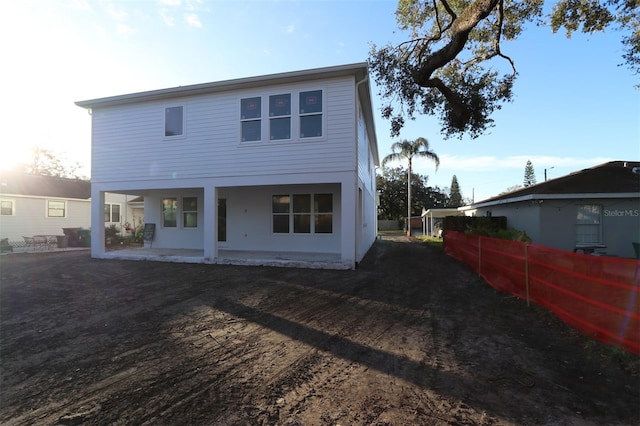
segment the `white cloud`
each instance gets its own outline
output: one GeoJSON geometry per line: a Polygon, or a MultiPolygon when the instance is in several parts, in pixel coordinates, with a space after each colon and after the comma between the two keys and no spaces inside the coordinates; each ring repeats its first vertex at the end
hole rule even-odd
{"type": "Polygon", "coordinates": [[[131,35],[135,33],[135,29],[128,25],[124,24],[118,24],[117,27],[117,31],[119,34],[126,35],[131,35]]]}
{"type": "Polygon", "coordinates": [[[107,6],[107,11],[109,15],[113,18],[118,21],[123,21],[128,19],[128,15],[126,11],[121,8],[116,8],[115,4],[109,3],[107,6]]]}
{"type": "Polygon", "coordinates": [[[159,0],[159,3],[163,5],[170,6],[179,6],[183,3],[182,2],[181,0],[159,0]]]}
{"type": "Polygon", "coordinates": [[[188,25],[193,27],[200,28],[202,27],[202,23],[201,23],[197,14],[193,13],[188,13],[183,15],[188,25]]]}
{"type": "Polygon", "coordinates": [[[91,8],[87,0],[67,0],[62,3],[62,5],[73,9],[80,10],[90,10],[91,8]]]}
{"type": "Polygon", "coordinates": [[[283,29],[283,33],[284,32],[288,34],[291,34],[295,32],[295,25],[291,24],[287,26],[283,29]]]}
{"type": "Polygon", "coordinates": [[[175,24],[175,18],[174,18],[169,10],[164,8],[159,11],[159,13],[164,23],[168,26],[173,27],[175,24]]]}

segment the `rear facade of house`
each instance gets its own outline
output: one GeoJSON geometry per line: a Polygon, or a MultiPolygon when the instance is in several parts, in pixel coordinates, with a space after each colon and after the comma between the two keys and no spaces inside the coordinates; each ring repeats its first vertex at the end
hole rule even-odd
{"type": "MultiPolygon", "coordinates": [[[[329,268],[355,268],[376,238],[375,172],[378,157],[367,65],[363,63],[152,91],[79,102],[79,106],[89,109],[92,117],[92,226],[103,223],[104,193],[112,192],[144,196],[144,221],[156,228],[146,244],[148,248],[201,251],[202,263],[233,263],[231,259],[254,258],[314,260],[321,259],[329,268]]],[[[92,238],[92,256],[106,257],[102,236],[92,238]]]]}

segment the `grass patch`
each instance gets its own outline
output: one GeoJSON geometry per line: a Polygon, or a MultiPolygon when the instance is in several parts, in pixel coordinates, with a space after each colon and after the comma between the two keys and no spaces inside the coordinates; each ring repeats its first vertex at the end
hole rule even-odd
{"type": "Polygon", "coordinates": [[[442,248],[443,244],[443,239],[435,237],[429,236],[419,235],[421,236],[415,236],[415,238],[433,247],[435,247],[442,248]]]}

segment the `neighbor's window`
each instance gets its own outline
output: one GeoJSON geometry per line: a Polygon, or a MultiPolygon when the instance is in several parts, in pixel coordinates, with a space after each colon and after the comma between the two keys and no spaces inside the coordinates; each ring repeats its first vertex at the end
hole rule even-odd
{"type": "Polygon", "coordinates": [[[276,140],[291,139],[291,94],[269,95],[269,130],[270,140],[276,140]]]}
{"type": "Polygon", "coordinates": [[[602,240],[601,229],[601,205],[581,205],[577,207],[576,226],[576,244],[600,244],[602,240]]]}
{"type": "Polygon", "coordinates": [[[322,136],[322,113],[323,107],[322,90],[317,90],[313,91],[301,92],[299,96],[300,135],[300,138],[318,137],[322,136]]]}
{"type": "Polygon", "coordinates": [[[165,110],[165,137],[178,136],[183,135],[183,106],[175,106],[173,107],[167,107],[165,110]]]}
{"type": "Polygon", "coordinates": [[[272,199],[273,227],[273,232],[276,233],[289,233],[289,231],[290,195],[274,195],[272,199]]]}
{"type": "Polygon", "coordinates": [[[120,221],[120,207],[122,207],[118,204],[105,204],[104,209],[104,221],[107,222],[112,222],[119,223],[120,221]]]}
{"type": "Polygon", "coordinates": [[[11,200],[0,200],[0,215],[5,216],[10,216],[14,215],[14,202],[11,200]]]}
{"type": "Polygon", "coordinates": [[[66,217],[66,205],[65,201],[56,201],[49,200],[47,203],[47,217],[66,217]]]}
{"type": "Polygon", "coordinates": [[[241,99],[241,141],[244,142],[257,141],[261,140],[261,97],[253,97],[249,98],[241,99]]]}
{"type": "Polygon", "coordinates": [[[170,228],[177,227],[177,198],[166,198],[162,200],[162,215],[163,227],[170,228]]]}
{"type": "Polygon", "coordinates": [[[197,205],[197,197],[184,197],[182,205],[183,225],[184,228],[193,228],[197,227],[198,218],[197,213],[198,208],[197,205]]]}
{"type": "Polygon", "coordinates": [[[307,234],[311,233],[320,234],[332,233],[333,207],[333,194],[296,194],[290,195],[274,195],[272,204],[273,222],[273,233],[291,233],[291,223],[293,227],[293,234],[307,234]]]}

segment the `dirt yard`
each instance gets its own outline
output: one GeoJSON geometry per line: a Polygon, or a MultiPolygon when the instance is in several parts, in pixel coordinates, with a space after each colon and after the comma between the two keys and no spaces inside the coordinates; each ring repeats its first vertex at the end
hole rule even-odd
{"type": "Polygon", "coordinates": [[[582,338],[545,311],[493,290],[469,270],[434,247],[404,239],[377,242],[356,271],[338,271],[180,264],[90,259],[88,252],[7,255],[0,258],[1,288],[0,360],[2,369],[0,423],[4,425],[527,425],[628,425],[640,422],[640,380],[636,371],[616,362],[616,352],[582,338]]]}

